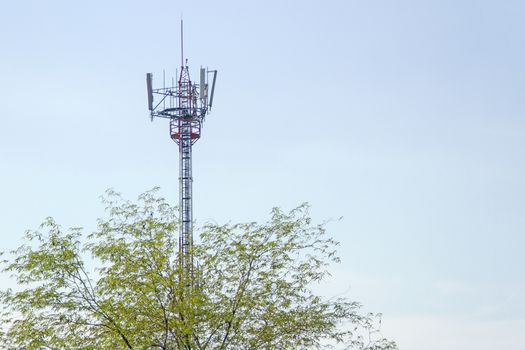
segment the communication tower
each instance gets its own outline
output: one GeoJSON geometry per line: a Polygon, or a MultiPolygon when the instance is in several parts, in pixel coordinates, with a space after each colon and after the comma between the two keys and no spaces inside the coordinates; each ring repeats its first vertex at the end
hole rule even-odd
{"type": "Polygon", "coordinates": [[[193,82],[190,77],[188,62],[184,56],[183,45],[183,24],[181,20],[181,64],[177,83],[172,79],[171,86],[166,86],[165,75],[163,77],[163,87],[154,89],[152,81],[153,77],[152,73],[147,73],[146,77],[148,100],[148,107],[152,120],[156,117],[168,119],[170,124],[170,137],[177,143],[179,150],[179,259],[179,263],[185,287],[191,287],[194,281],[193,243],[193,209],[192,186],[192,147],[200,137],[205,116],[210,113],[212,107],[217,71],[200,67],[199,83],[193,82]],[[211,91],[209,91],[209,80],[211,76],[211,91]]]}

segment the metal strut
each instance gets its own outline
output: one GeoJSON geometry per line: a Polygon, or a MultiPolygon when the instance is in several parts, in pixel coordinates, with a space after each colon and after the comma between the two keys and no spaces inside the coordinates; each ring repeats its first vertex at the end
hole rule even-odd
{"type": "Polygon", "coordinates": [[[193,267],[192,250],[193,244],[192,239],[193,225],[192,192],[192,151],[191,128],[191,122],[183,120],[179,120],[181,132],[179,142],[179,169],[180,173],[179,180],[179,190],[180,230],[179,241],[180,263],[185,275],[189,279],[183,283],[188,284],[188,281],[193,281],[193,267]]]}

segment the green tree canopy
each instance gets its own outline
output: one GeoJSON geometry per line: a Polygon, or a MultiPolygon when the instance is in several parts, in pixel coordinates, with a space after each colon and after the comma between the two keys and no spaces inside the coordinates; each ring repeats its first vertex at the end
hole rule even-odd
{"type": "Polygon", "coordinates": [[[195,262],[193,284],[190,288],[181,282],[178,260],[177,211],[153,190],[141,195],[136,203],[124,200],[115,192],[109,190],[104,199],[107,209],[107,218],[99,220],[97,231],[85,237],[80,228],[63,229],[50,217],[37,230],[26,232],[26,244],[12,252],[4,264],[3,271],[11,274],[18,284],[18,289],[1,291],[0,300],[4,307],[0,332],[0,347],[7,349],[58,349],[62,350],[129,349],[200,350],[299,349],[323,349],[333,346],[343,349],[396,349],[395,344],[381,337],[377,329],[377,315],[361,314],[359,305],[344,298],[327,299],[315,294],[310,287],[328,277],[328,264],[340,261],[335,250],[337,243],[326,234],[324,225],[312,225],[306,204],[287,213],[275,208],[266,223],[208,224],[201,228],[193,251],[195,262]]]}

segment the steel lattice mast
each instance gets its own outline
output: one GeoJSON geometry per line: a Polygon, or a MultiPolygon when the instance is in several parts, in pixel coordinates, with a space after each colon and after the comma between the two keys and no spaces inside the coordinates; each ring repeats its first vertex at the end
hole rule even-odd
{"type": "Polygon", "coordinates": [[[194,279],[193,275],[194,269],[192,249],[193,245],[193,213],[192,180],[192,147],[201,136],[202,127],[205,117],[209,112],[212,106],[214,89],[217,72],[216,70],[211,71],[203,68],[200,69],[200,81],[198,85],[191,80],[188,66],[183,53],[183,29],[181,20],[181,65],[177,83],[172,86],[156,89],[152,89],[152,73],[147,73],[148,105],[151,114],[151,118],[158,117],[170,119],[170,136],[177,144],[179,149],[179,264],[183,275],[182,279],[186,287],[192,287],[194,279]],[[211,73],[212,77],[211,94],[208,94],[208,77],[211,73]],[[161,97],[158,103],[154,104],[154,96],[161,97]]]}

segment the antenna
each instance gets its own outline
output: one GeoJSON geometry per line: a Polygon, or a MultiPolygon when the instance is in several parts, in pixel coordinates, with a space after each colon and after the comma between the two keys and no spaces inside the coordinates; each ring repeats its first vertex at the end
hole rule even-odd
{"type": "Polygon", "coordinates": [[[206,94],[207,86],[205,81],[206,77],[206,69],[205,69],[201,67],[200,70],[200,83],[199,87],[200,89],[200,93],[199,95],[204,104],[207,105],[207,98],[206,94]]]}
{"type": "Polygon", "coordinates": [[[213,76],[211,92],[210,97],[209,105],[209,109],[211,110],[213,102],[214,93],[216,80],[217,74],[217,70],[209,71],[209,72],[213,72],[213,76]]]}
{"type": "Polygon", "coordinates": [[[183,36],[183,20],[181,17],[181,28],[180,32],[181,38],[180,36],[181,50],[181,67],[185,66],[184,65],[184,53],[183,36]]]}
{"type": "Polygon", "coordinates": [[[152,73],[147,73],[146,76],[147,89],[148,99],[148,108],[151,112],[153,109],[153,101],[152,82],[152,73]]]}

